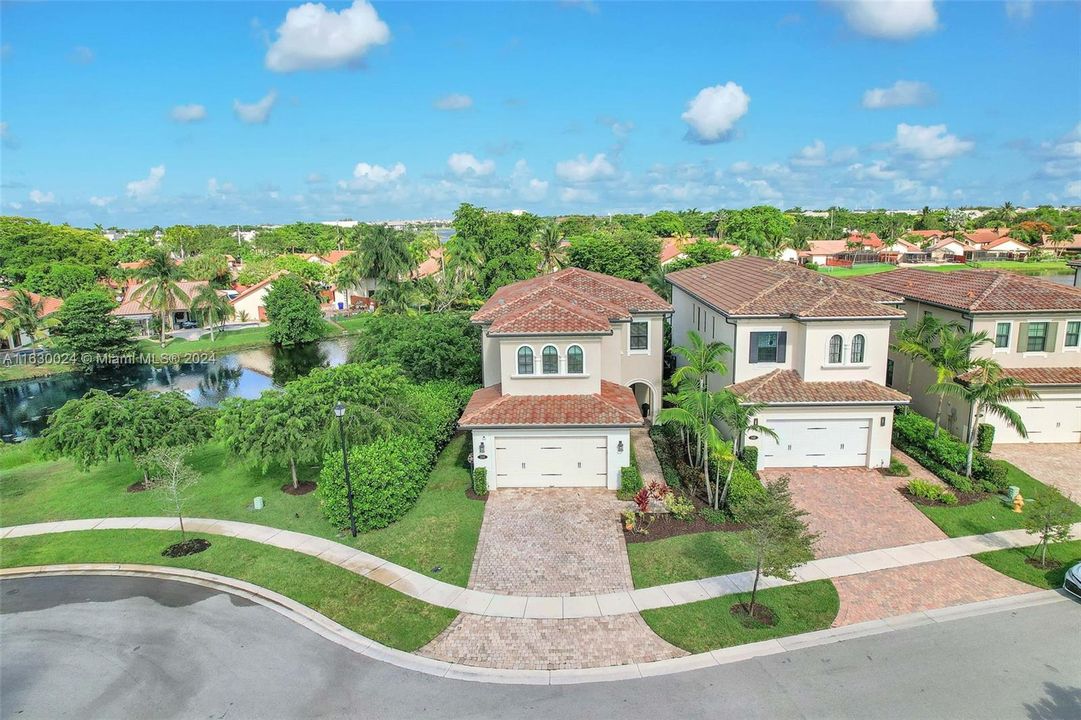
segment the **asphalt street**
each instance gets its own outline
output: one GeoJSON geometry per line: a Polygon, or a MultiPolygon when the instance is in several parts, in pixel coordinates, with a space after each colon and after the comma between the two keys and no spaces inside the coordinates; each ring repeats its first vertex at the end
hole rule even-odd
{"type": "Polygon", "coordinates": [[[53,577],[0,581],[0,718],[538,718],[572,720],[579,718],[884,718],[1081,719],[1081,603],[1063,602],[909,629],[687,673],[634,681],[570,686],[512,686],[444,680],[362,657],[299,626],[268,609],[230,595],[179,582],[127,577],[53,577]]]}

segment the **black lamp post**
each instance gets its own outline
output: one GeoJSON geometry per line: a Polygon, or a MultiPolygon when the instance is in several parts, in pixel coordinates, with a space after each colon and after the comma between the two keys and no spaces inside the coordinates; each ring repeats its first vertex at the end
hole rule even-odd
{"type": "Polygon", "coordinates": [[[334,414],[338,419],[342,451],[344,475],[347,492],[348,511],[349,515],[351,536],[355,538],[357,535],[356,522],[354,510],[354,494],[350,476],[347,454],[346,440],[344,428],[344,417],[346,409],[345,405],[339,401],[334,408],[334,414]]]}

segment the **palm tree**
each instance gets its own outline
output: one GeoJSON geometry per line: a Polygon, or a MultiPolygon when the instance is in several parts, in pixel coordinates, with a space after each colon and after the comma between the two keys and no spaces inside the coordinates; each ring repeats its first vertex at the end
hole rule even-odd
{"type": "Polygon", "coordinates": [[[183,303],[189,302],[190,298],[178,284],[183,278],[181,268],[175,263],[167,250],[158,247],[151,249],[146,260],[146,265],[138,271],[137,277],[145,281],[132,292],[132,298],[157,311],[160,317],[160,346],[165,347],[166,319],[169,314],[183,303]]]}
{"type": "Polygon", "coordinates": [[[381,314],[390,313],[398,313],[408,315],[415,315],[419,306],[424,302],[425,298],[412,282],[386,282],[377,289],[375,299],[379,303],[377,312],[381,314]]]}
{"type": "Polygon", "coordinates": [[[643,280],[644,283],[660,296],[667,301],[671,301],[671,287],[665,278],[667,270],[664,266],[658,265],[650,271],[648,275],[643,280]]]}
{"type": "Polygon", "coordinates": [[[553,221],[540,228],[537,235],[536,246],[541,258],[539,269],[544,275],[557,270],[565,261],[565,255],[562,245],[564,237],[560,230],[558,223],[553,221]]]}
{"type": "Polygon", "coordinates": [[[722,445],[723,439],[716,425],[716,421],[721,417],[722,405],[722,394],[688,389],[665,397],[674,406],[662,409],[657,418],[657,425],[672,423],[682,428],[696,443],[698,450],[695,464],[700,464],[705,483],[707,500],[711,506],[714,505],[714,496],[710,473],[710,452],[722,445]]]}
{"type": "Polygon", "coordinates": [[[697,331],[691,330],[688,334],[689,345],[683,346],[673,346],[670,352],[687,362],[672,374],[672,383],[678,387],[687,384],[694,385],[698,391],[708,391],[708,375],[713,374],[725,375],[728,370],[722,358],[731,353],[731,348],[722,342],[706,342],[697,331]]]}
{"type": "Polygon", "coordinates": [[[970,404],[971,412],[968,433],[968,449],[966,465],[966,477],[971,478],[974,451],[980,422],[985,416],[993,415],[1002,419],[1023,438],[1027,438],[1027,431],[1019,414],[1007,404],[1012,401],[1039,399],[1039,395],[1018,379],[1005,375],[1000,365],[991,359],[979,358],[972,363],[974,368],[966,379],[959,383],[955,382],[940,383],[932,386],[929,391],[955,396],[970,404]]]}
{"type": "Polygon", "coordinates": [[[753,427],[755,431],[775,440],[779,439],[777,433],[769,427],[759,424],[755,418],[765,406],[748,402],[734,393],[727,391],[723,391],[723,397],[721,405],[721,419],[731,429],[733,436],[733,451],[724,486],[719,491],[715,509],[725,505],[738,454],[743,448],[747,430],[753,427]]]}
{"type": "Polygon", "coordinates": [[[335,269],[334,280],[338,288],[346,291],[357,288],[362,286],[369,276],[365,275],[365,261],[359,253],[354,253],[341,258],[335,269]]]}
{"type": "Polygon", "coordinates": [[[191,299],[192,310],[200,312],[209,325],[211,342],[214,342],[214,325],[222,325],[236,313],[230,301],[209,284],[201,288],[191,299]]]}
{"type": "Polygon", "coordinates": [[[19,332],[28,336],[33,347],[37,342],[37,336],[46,326],[43,316],[44,312],[44,300],[34,300],[34,295],[24,289],[17,289],[9,296],[7,307],[0,307],[0,328],[4,335],[10,336],[14,340],[15,333],[19,332]]]}
{"type": "Polygon", "coordinates": [[[439,236],[431,229],[416,233],[411,240],[407,244],[410,260],[412,264],[410,275],[414,277],[417,269],[419,265],[428,260],[432,252],[440,246],[439,236]]]}
{"type": "Polygon", "coordinates": [[[484,257],[478,242],[474,239],[460,233],[455,233],[446,243],[444,255],[445,263],[445,269],[449,269],[460,283],[466,283],[475,279],[484,263],[484,257]]]}
{"type": "Polygon", "coordinates": [[[999,214],[1003,223],[1008,226],[1012,224],[1013,220],[1016,215],[1016,209],[1013,203],[1009,201],[1005,201],[999,209],[999,214]]]}
{"type": "Polygon", "coordinates": [[[926,315],[913,325],[904,321],[898,329],[893,349],[909,358],[906,386],[906,392],[911,392],[913,370],[918,359],[930,363],[933,359],[933,348],[943,327],[943,323],[932,315],[926,315]]]}
{"type": "Polygon", "coordinates": [[[358,256],[358,268],[364,277],[373,279],[377,282],[397,282],[409,275],[414,266],[404,234],[385,225],[367,226],[360,232],[358,256]]]}
{"type": "MultiPolygon", "coordinates": [[[[954,378],[970,370],[973,366],[971,355],[973,349],[991,341],[986,332],[973,333],[957,328],[943,328],[938,334],[938,343],[932,347],[930,363],[936,373],[935,387],[940,386],[949,382],[954,378]]],[[[936,410],[934,435],[937,437],[940,431],[941,412],[945,394],[938,393],[939,397],[936,410]]]]}

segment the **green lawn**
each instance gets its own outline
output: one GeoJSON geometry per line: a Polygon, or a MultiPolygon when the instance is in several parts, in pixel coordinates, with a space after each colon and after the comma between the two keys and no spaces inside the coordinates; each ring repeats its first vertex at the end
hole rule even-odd
{"type": "Polygon", "coordinates": [[[74,367],[70,365],[57,363],[46,363],[44,364],[0,364],[0,383],[11,381],[19,381],[74,371],[74,367]]]}
{"type": "Polygon", "coordinates": [[[972,557],[998,572],[1026,583],[1045,589],[1056,589],[1062,587],[1066,571],[1073,565],[1081,561],[1081,539],[1051,545],[1048,550],[1048,558],[1052,558],[1060,563],[1059,567],[1049,570],[1040,569],[1025,562],[1032,554],[1033,548],[1014,548],[977,554],[972,557]]]}
{"type": "Polygon", "coordinates": [[[182,558],[170,558],[160,555],[164,548],[180,539],[180,533],[146,530],[88,531],[1,540],[0,565],[7,567],[54,564],[107,562],[149,564],[188,568],[227,576],[256,584],[296,600],[360,634],[397,649],[411,651],[420,648],[444,630],[457,615],[456,611],[434,606],[409,597],[351,572],[312,557],[275,547],[223,536],[201,535],[211,542],[211,547],[202,553],[182,558]]]}
{"type": "Polygon", "coordinates": [[[361,313],[350,317],[334,318],[334,322],[351,333],[361,331],[371,316],[369,313],[361,313]]]}
{"type": "Polygon", "coordinates": [[[840,267],[832,267],[828,266],[819,268],[819,272],[836,277],[854,277],[875,274],[891,270],[896,269],[896,265],[885,263],[874,263],[857,265],[850,268],[840,267]]]}
{"type": "MultiPolygon", "coordinates": [[[[961,263],[938,265],[919,266],[919,269],[942,272],[974,268],[1011,270],[1020,274],[1035,275],[1071,274],[1074,270],[1067,266],[1065,260],[1057,260],[1030,262],[1002,260],[996,260],[967,264],[961,263]]],[[[895,269],[896,265],[881,263],[856,265],[852,268],[832,267],[819,268],[819,272],[836,277],[857,277],[885,272],[895,269]]]]}
{"type": "MultiPolygon", "coordinates": [[[[430,480],[414,508],[394,526],[361,535],[355,540],[331,527],[322,516],[315,493],[297,497],[280,492],[280,487],[290,481],[287,468],[272,468],[266,475],[241,464],[220,445],[206,445],[192,454],[191,463],[204,477],[190,492],[184,508],[188,516],[243,521],[287,529],[333,539],[363,549],[414,570],[454,584],[466,585],[483,515],[483,503],[469,499],[463,494],[469,483],[469,472],[465,469],[466,435],[456,437],[441,453],[430,480]],[[265,508],[259,512],[249,509],[255,496],[265,497],[265,508]]],[[[37,453],[38,443],[33,441],[0,449],[0,525],[6,526],[45,521],[113,516],[149,516],[169,514],[158,498],[148,493],[128,493],[125,488],[141,479],[139,471],[129,462],[113,463],[82,472],[66,460],[42,460],[37,453]]],[[[316,468],[301,468],[301,480],[316,479],[316,468]]]]}
{"type": "Polygon", "coordinates": [[[654,541],[628,544],[627,548],[634,586],[640,588],[739,572],[747,568],[738,561],[739,552],[745,547],[743,532],[708,532],[672,537],[654,541]]]}
{"type": "Polygon", "coordinates": [[[665,640],[691,653],[696,653],[828,628],[836,617],[839,607],[838,595],[831,581],[821,580],[789,586],[761,590],[756,599],[774,612],[777,622],[773,627],[746,628],[729,613],[731,605],[749,600],[749,593],[730,595],[678,606],[643,611],[641,615],[650,628],[665,640]]]}
{"type": "MultiPolygon", "coordinates": [[[[958,537],[1021,528],[1024,515],[1012,512],[1012,507],[1004,503],[996,495],[979,502],[968,505],[942,506],[931,506],[915,505],[950,537],[958,537]]],[[[1008,484],[1018,486],[1026,502],[1033,501],[1046,488],[1044,484],[1033,478],[1015,466],[1009,464],[1008,484]]],[[[1081,508],[1075,505],[1074,522],[1081,521],[1081,508]]]]}

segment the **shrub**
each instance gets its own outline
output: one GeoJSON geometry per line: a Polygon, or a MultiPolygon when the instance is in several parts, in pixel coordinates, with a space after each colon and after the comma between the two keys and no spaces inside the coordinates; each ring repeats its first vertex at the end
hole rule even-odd
{"type": "MultiPolygon", "coordinates": [[[[741,506],[754,498],[764,495],[766,491],[759,479],[741,463],[737,463],[734,470],[726,501],[732,515],[738,518],[741,506]]],[[[725,466],[724,471],[728,471],[725,466]]]]}
{"type": "Polygon", "coordinates": [[[914,479],[908,482],[907,488],[909,493],[916,497],[932,501],[936,501],[946,505],[955,505],[958,501],[956,495],[949,490],[942,488],[936,484],[931,482],[919,479],[914,479]]]}
{"type": "Polygon", "coordinates": [[[986,475],[981,476],[980,480],[982,488],[988,492],[1000,492],[1005,491],[1008,486],[1009,482],[1008,478],[1010,465],[1005,461],[993,459],[987,459],[985,465],[987,469],[986,475]]]}
{"type": "Polygon", "coordinates": [[[650,430],[650,436],[654,443],[655,449],[665,482],[671,487],[678,487],[682,486],[681,477],[676,467],[676,463],[678,452],[678,431],[673,427],[667,425],[661,426],[654,425],[650,430]]]}
{"type": "Polygon", "coordinates": [[[980,423],[977,427],[977,436],[976,449],[984,453],[989,453],[992,449],[995,432],[995,426],[985,423],[980,423]]]}
{"type": "Polygon", "coordinates": [[[411,411],[409,419],[409,430],[415,435],[431,441],[440,450],[449,440],[453,433],[462,410],[473,389],[455,382],[443,380],[408,386],[403,393],[411,411]]]}
{"type": "Polygon", "coordinates": [[[664,504],[673,517],[681,521],[689,521],[693,520],[696,514],[696,509],[693,503],[688,499],[682,495],[670,491],[664,498],[664,504]]]}
{"type": "Polygon", "coordinates": [[[748,470],[752,472],[756,472],[758,468],[758,455],[759,451],[757,446],[748,445],[744,447],[741,456],[741,460],[748,470]]]}
{"type": "Polygon", "coordinates": [[[643,486],[640,474],[637,468],[632,466],[628,466],[621,469],[621,473],[620,488],[617,492],[617,498],[621,500],[631,500],[643,486]]]}
{"type": "MultiPolygon", "coordinates": [[[[386,527],[400,518],[412,507],[428,479],[428,473],[435,454],[435,446],[427,440],[406,435],[382,438],[350,448],[349,461],[357,527],[364,531],[386,527]]],[[[344,475],[340,455],[329,452],[326,457],[317,488],[323,513],[336,528],[349,526],[348,508],[344,475]]]]}
{"type": "Polygon", "coordinates": [[[890,463],[886,472],[887,475],[897,477],[905,477],[910,475],[910,471],[908,467],[905,463],[894,457],[891,457],[890,463]]]}
{"type": "Polygon", "coordinates": [[[473,492],[477,495],[485,495],[488,491],[486,475],[486,468],[482,467],[478,467],[473,470],[472,481],[473,492]]]}
{"type": "Polygon", "coordinates": [[[930,471],[961,492],[969,493],[975,491],[977,482],[982,487],[991,487],[1003,480],[992,467],[991,461],[985,454],[976,452],[973,459],[972,481],[963,475],[967,460],[967,445],[943,430],[934,438],[934,422],[914,412],[901,412],[894,417],[893,443],[930,471]]]}
{"type": "Polygon", "coordinates": [[[400,366],[408,377],[415,382],[448,379],[467,384],[481,382],[480,327],[472,324],[467,313],[445,312],[415,315],[397,314],[374,315],[368,318],[350,355],[352,361],[373,361],[383,364],[400,366]]]}
{"type": "Polygon", "coordinates": [[[699,509],[698,514],[710,524],[718,525],[722,525],[727,522],[728,518],[723,511],[711,509],[713,508],[704,507],[699,509]]]}

